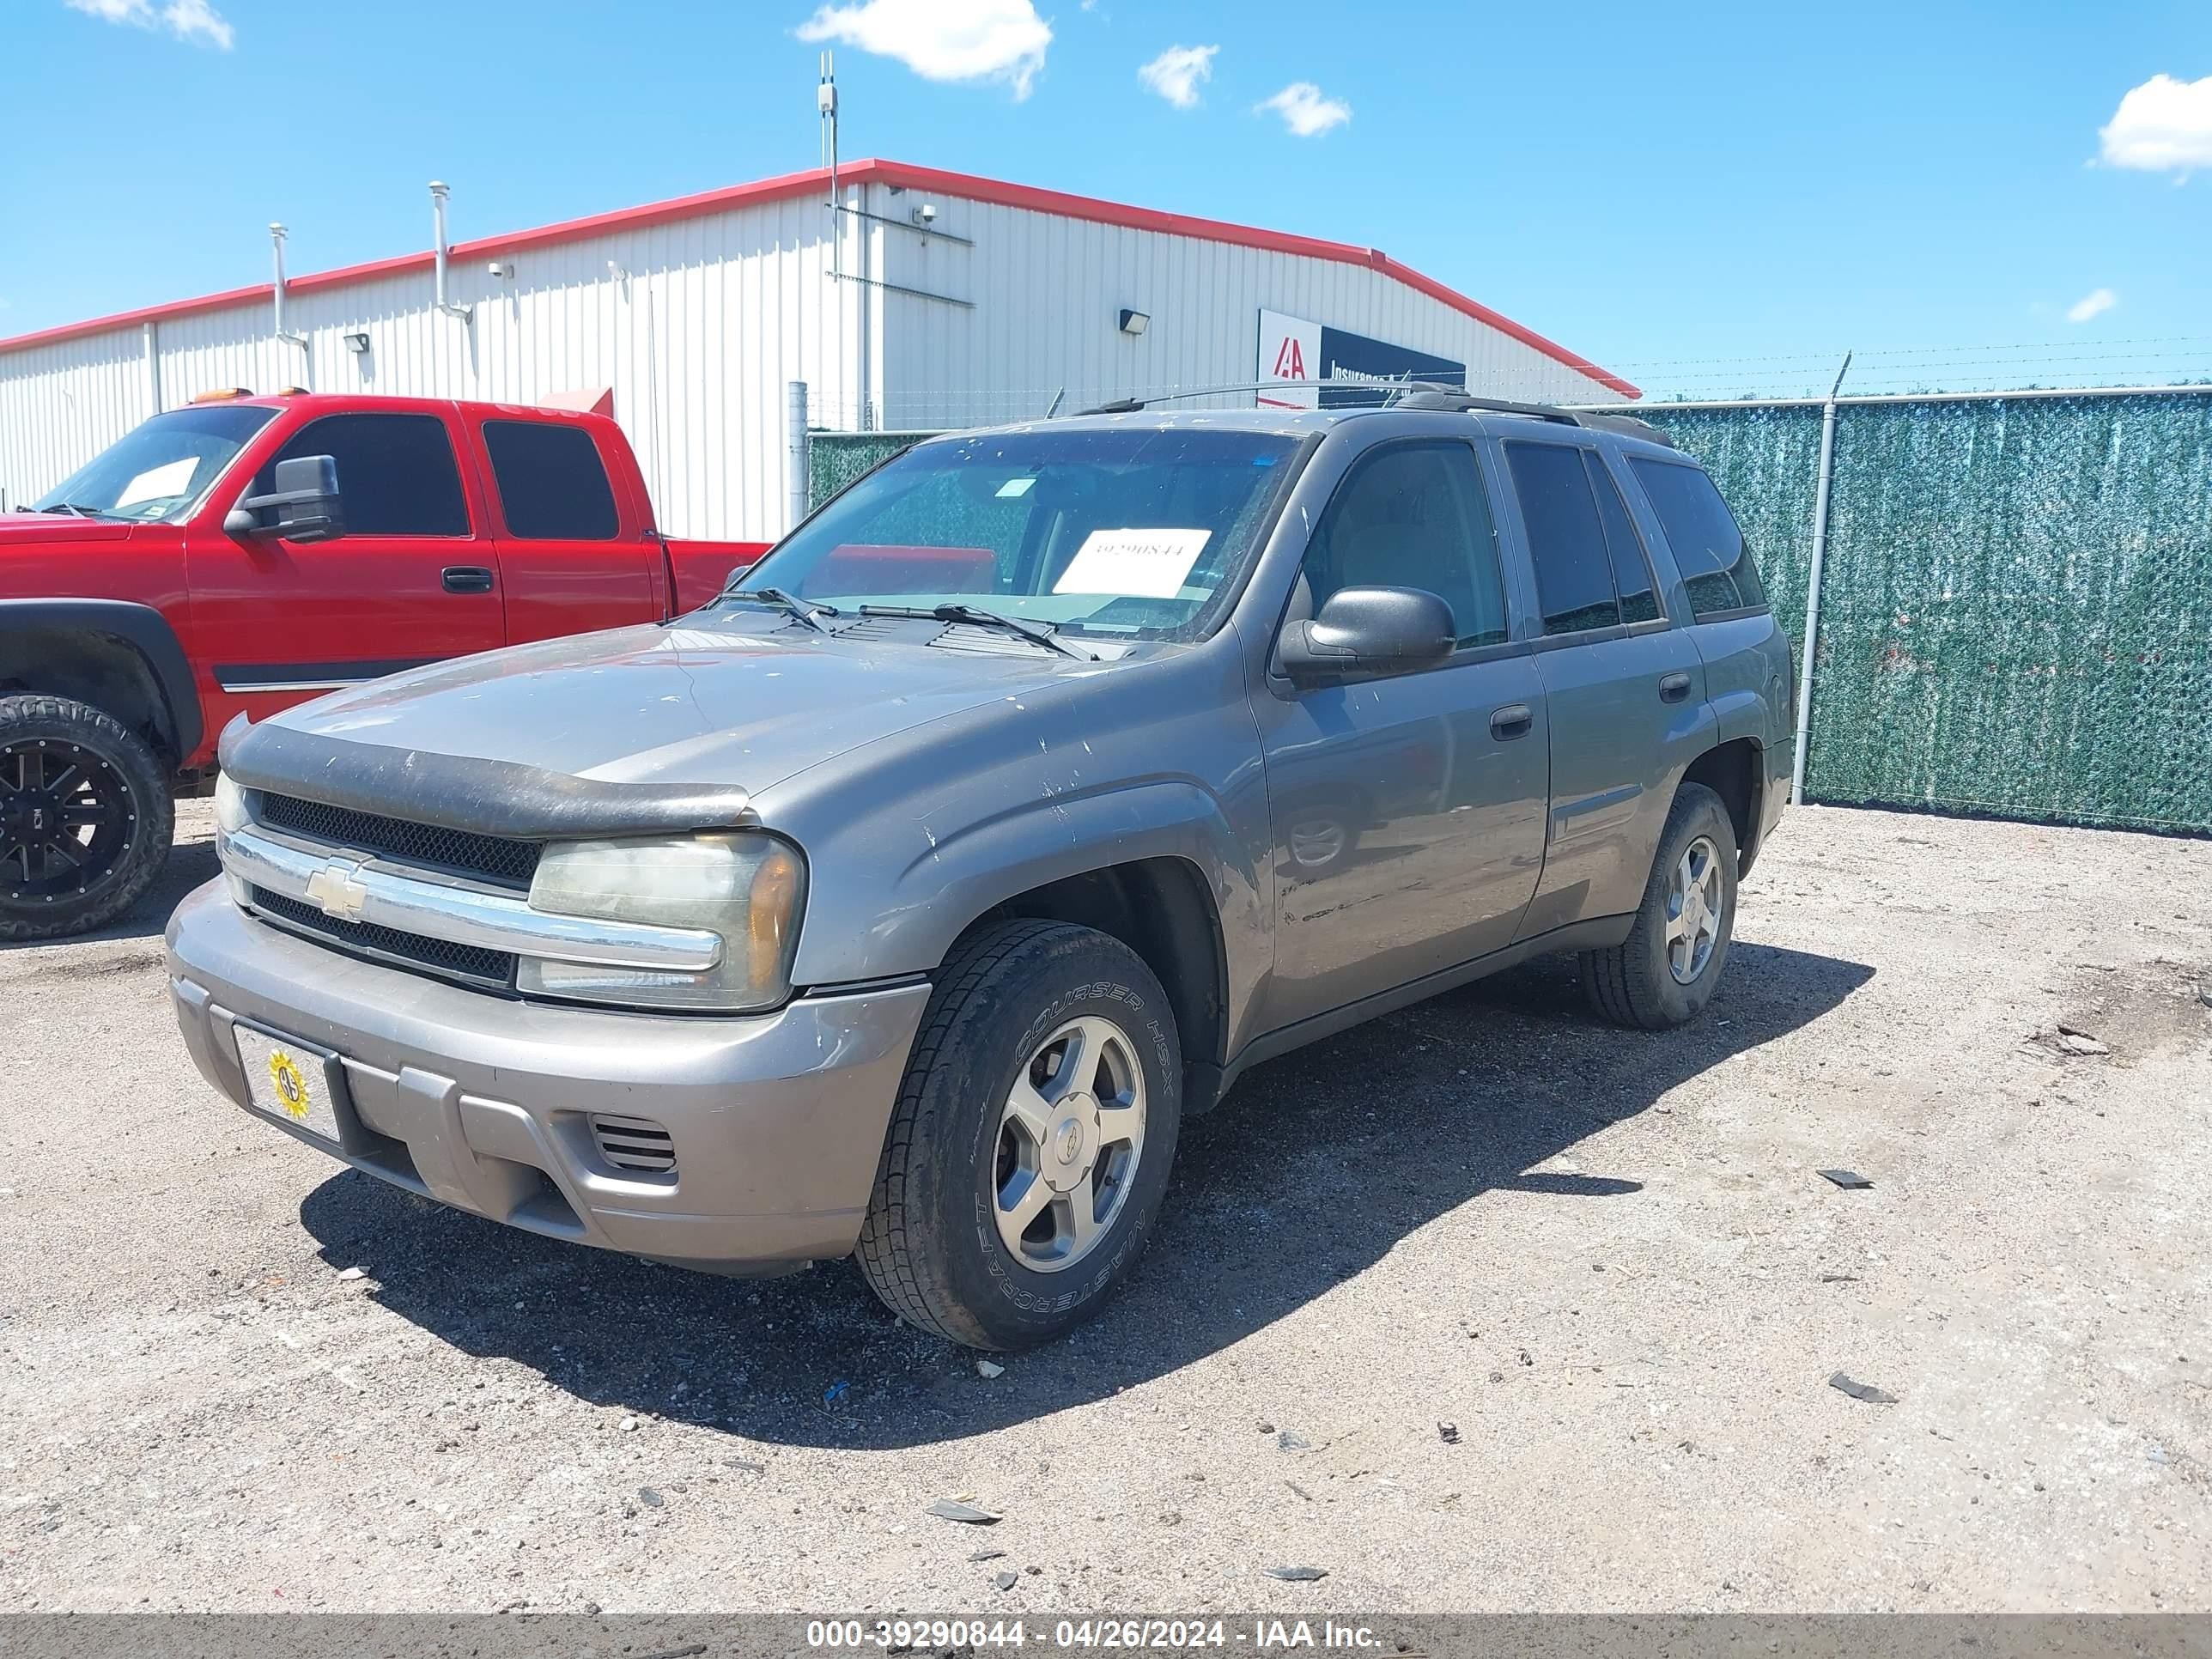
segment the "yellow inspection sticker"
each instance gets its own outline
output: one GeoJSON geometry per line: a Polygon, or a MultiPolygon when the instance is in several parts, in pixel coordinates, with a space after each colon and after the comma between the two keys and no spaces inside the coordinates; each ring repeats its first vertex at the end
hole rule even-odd
{"type": "Polygon", "coordinates": [[[252,1104],[258,1110],[335,1142],[340,1138],[330,1091],[326,1055],[311,1047],[289,1042],[242,1024],[234,1027],[240,1058],[252,1104]]]}

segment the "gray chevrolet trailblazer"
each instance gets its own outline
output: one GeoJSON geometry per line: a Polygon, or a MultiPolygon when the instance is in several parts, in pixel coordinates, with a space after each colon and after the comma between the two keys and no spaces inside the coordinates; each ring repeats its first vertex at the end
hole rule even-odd
{"type": "Polygon", "coordinates": [[[1790,651],[1735,523],[1705,473],[1639,422],[1424,391],[1383,409],[1103,413],[921,442],[835,496],[706,609],[673,623],[524,646],[349,689],[224,736],[216,811],[222,874],[185,902],[167,933],[174,1005],[198,1069],[236,1103],[377,1179],[528,1231],[703,1269],[759,1273],[853,1253],[880,1297],[908,1321],[981,1349],[1033,1345],[1087,1317],[1133,1266],[1158,1211],[1181,1127],[1257,1061],[1541,952],[1577,951],[1589,1000],[1609,1020],[1656,1030],[1697,1016],[1726,966],[1739,879],[1777,822],[1790,773],[1790,651]]]}

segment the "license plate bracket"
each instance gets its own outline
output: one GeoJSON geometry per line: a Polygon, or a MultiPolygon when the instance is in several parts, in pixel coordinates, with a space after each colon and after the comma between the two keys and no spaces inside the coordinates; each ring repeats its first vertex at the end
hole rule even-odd
{"type": "Polygon", "coordinates": [[[234,1023],[234,1033],[252,1107],[262,1114],[337,1147],[343,1141],[337,1103],[341,1088],[338,1058],[334,1052],[240,1020],[234,1023]]]}

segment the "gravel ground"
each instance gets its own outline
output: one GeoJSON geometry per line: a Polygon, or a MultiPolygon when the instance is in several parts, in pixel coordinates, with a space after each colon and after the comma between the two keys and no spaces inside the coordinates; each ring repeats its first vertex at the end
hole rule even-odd
{"type": "Polygon", "coordinates": [[[2212,844],[1831,809],[1794,812],[1747,890],[1727,983],[1703,1023],[1666,1036],[1620,1034],[1586,1018],[1565,965],[1539,965],[1419,1006],[1261,1069],[1185,1136],[1177,1181],[1138,1282],[1094,1327],[985,1378],[969,1356],[893,1324],[843,1263],[765,1284],[701,1277],[545,1242],[442,1210],[333,1165],[222,1103],[190,1069],[167,1005],[158,929],[178,896],[213,871],[204,803],[191,804],[171,879],[131,924],[92,941],[0,952],[12,1060],[0,1073],[0,1608],[1064,1611],[2117,1609],[2212,1608],[2212,844]],[[960,1495],[1006,1516],[989,1528],[934,1518],[925,1506],[960,1495]],[[1897,1397],[1870,1404],[1829,1385],[1838,1371],[1897,1397]],[[1838,1165],[1875,1182],[1845,1192],[1815,1173],[1838,1165]],[[2111,1051],[2063,1054],[2062,1022],[2111,1051]],[[1285,1564],[1327,1569],[1315,1583],[1267,1578],[1285,1564]]]}

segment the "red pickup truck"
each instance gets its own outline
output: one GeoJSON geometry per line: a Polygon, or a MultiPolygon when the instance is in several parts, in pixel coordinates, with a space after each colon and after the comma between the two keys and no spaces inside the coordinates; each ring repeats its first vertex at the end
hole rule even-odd
{"type": "Polygon", "coordinates": [[[258,398],[243,392],[212,395],[145,422],[23,512],[0,514],[0,941],[54,936],[96,927],[127,908],[158,873],[172,838],[172,790],[206,780],[222,727],[240,711],[259,719],[316,694],[422,664],[551,636],[672,617],[704,604],[764,544],[674,541],[659,532],[637,460],[617,423],[599,415],[534,407],[299,392],[258,398]]]}

